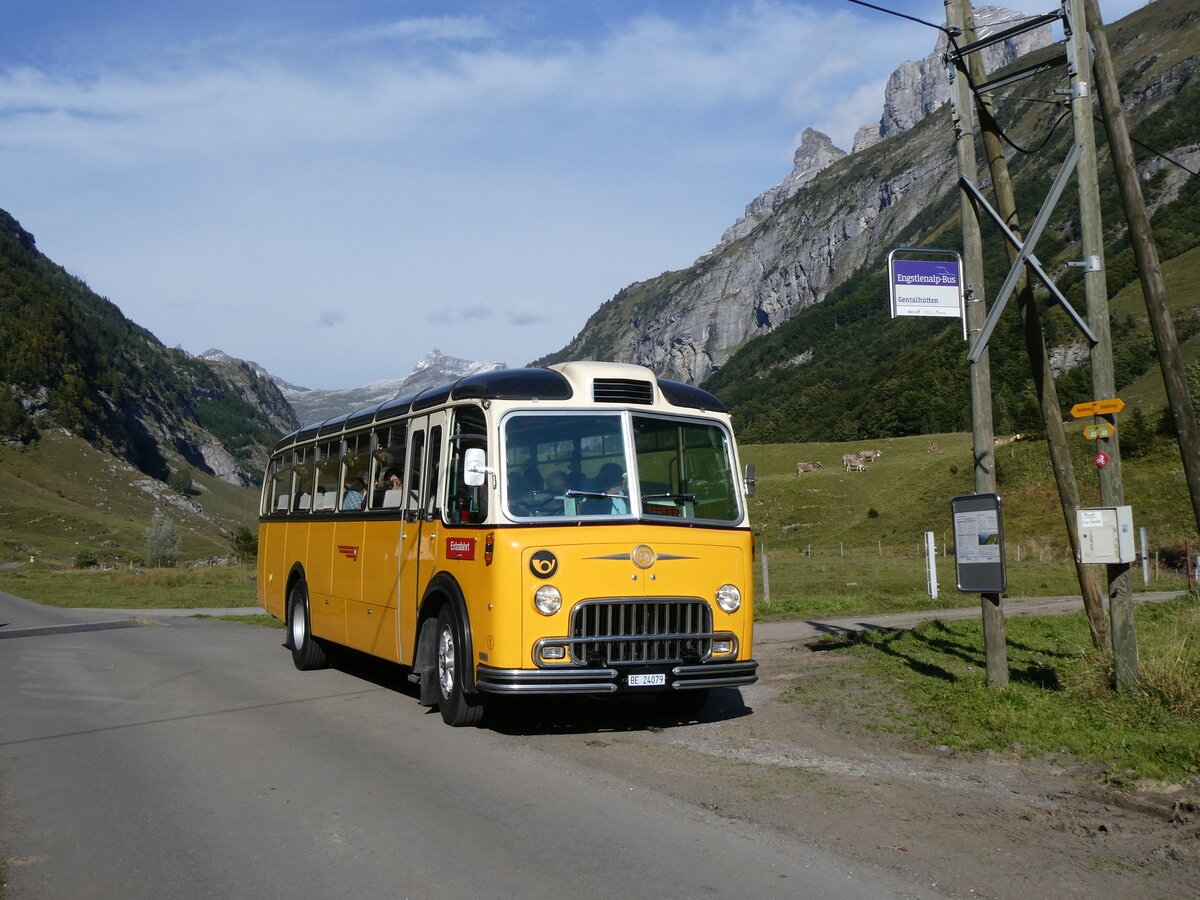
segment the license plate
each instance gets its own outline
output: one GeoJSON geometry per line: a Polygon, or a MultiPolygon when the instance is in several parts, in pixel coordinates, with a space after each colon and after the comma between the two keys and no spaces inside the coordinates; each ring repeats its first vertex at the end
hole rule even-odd
{"type": "Polygon", "coordinates": [[[632,674],[628,675],[627,682],[628,686],[632,687],[645,686],[664,686],[666,683],[666,677],[665,673],[650,673],[648,674],[632,674]]]}

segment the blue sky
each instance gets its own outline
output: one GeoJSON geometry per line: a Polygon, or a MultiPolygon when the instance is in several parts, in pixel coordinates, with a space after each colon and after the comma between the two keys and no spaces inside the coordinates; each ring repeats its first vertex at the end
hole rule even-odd
{"type": "MultiPolygon", "coordinates": [[[[519,365],[563,346],[600,304],[629,283],[688,265],[713,247],[751,199],[787,176],[800,133],[811,125],[848,151],[855,130],[881,114],[883,84],[895,66],[932,50],[936,31],[842,1],[520,0],[505,2],[370,0],[206,0],[181,5],[145,0],[0,0],[0,204],[34,234],[44,252],[167,343],[197,353],[215,346],[305,387],[338,388],[405,375],[428,350],[519,365]]],[[[898,0],[882,5],[940,24],[945,12],[940,0],[898,0]]],[[[1107,22],[1142,4],[1131,0],[1099,0],[1107,22]]],[[[1052,1],[1018,0],[1004,5],[1026,12],[1054,9],[1052,1]]]]}

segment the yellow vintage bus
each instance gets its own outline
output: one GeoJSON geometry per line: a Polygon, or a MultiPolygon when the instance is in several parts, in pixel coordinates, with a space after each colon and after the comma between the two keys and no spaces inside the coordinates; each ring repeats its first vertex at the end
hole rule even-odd
{"type": "Polygon", "coordinates": [[[277,442],[266,472],[260,508],[258,598],[263,608],[286,623],[287,646],[300,670],[327,666],[329,645],[345,646],[407,666],[423,705],[436,706],[450,725],[476,725],[491,694],[653,694],[669,711],[694,712],[706,702],[710,688],[753,683],[753,547],[744,498],[753,491],[753,471],[741,471],[727,411],[716,397],[696,387],[657,378],[646,367],[574,361],[550,367],[491,371],[300,429],[277,442]]]}

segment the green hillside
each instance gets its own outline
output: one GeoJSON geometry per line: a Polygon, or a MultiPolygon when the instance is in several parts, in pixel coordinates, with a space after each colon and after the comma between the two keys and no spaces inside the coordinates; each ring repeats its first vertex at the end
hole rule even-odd
{"type": "Polygon", "coordinates": [[[6,325],[0,331],[0,439],[29,444],[47,429],[62,428],[125,460],[145,474],[165,481],[171,470],[185,464],[204,470],[207,464],[200,446],[216,437],[248,474],[259,472],[277,435],[295,425],[294,415],[276,387],[246,367],[218,367],[164,346],[149,332],[124,317],[118,307],[37,251],[35,240],[12,216],[0,209],[0,316],[6,325]]]}
{"type": "Polygon", "coordinates": [[[171,519],[181,539],[181,563],[230,554],[229,532],[238,525],[254,525],[257,512],[257,489],[234,486],[193,470],[193,492],[182,495],[117,458],[95,448],[82,439],[55,430],[44,432],[39,440],[28,446],[0,445],[0,562],[27,560],[31,555],[43,561],[70,565],[81,550],[89,550],[101,565],[126,565],[144,552],[146,530],[156,507],[171,519]]]}

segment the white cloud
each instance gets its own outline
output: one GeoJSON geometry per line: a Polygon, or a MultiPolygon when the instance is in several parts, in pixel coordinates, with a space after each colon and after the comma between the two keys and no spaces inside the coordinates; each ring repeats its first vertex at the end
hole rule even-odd
{"type": "Polygon", "coordinates": [[[441,17],[420,17],[376,24],[348,30],[338,34],[336,39],[352,43],[399,40],[410,41],[474,41],[495,36],[495,29],[487,20],[478,16],[445,16],[441,17]]]}
{"type": "MultiPolygon", "coordinates": [[[[456,356],[524,362],[565,345],[599,304],[630,282],[684,266],[712,247],[749,200],[787,175],[799,132],[812,124],[847,149],[857,127],[880,116],[883,80],[899,62],[927,54],[936,32],[849,4],[758,2],[660,5],[661,14],[609,15],[604,28],[530,32],[522,23],[537,20],[538,3],[481,16],[448,14],[388,22],[343,20],[341,29],[237,22],[178,46],[123,44],[129,62],[87,59],[87,35],[73,35],[71,67],[48,56],[0,71],[0,198],[57,262],[90,274],[93,286],[169,345],[216,346],[259,362],[292,382],[339,388],[404,373],[432,345],[456,356]],[[332,353],[296,356],[314,329],[345,343],[332,353]]],[[[934,22],[940,2],[904,5],[934,22]]]]}

